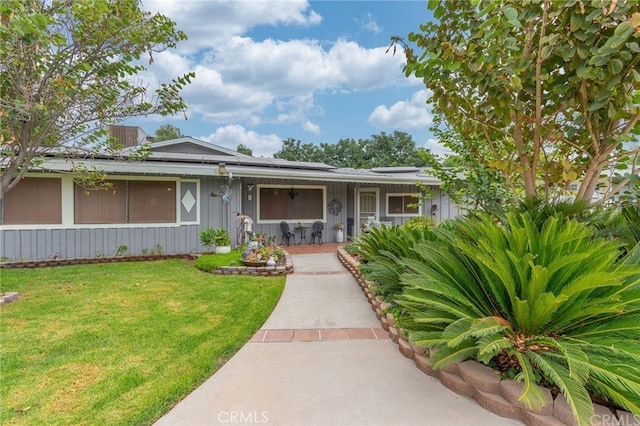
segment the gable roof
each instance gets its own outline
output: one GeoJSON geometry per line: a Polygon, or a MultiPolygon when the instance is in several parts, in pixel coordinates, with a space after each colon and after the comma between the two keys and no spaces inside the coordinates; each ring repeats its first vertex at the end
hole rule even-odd
{"type": "Polygon", "coordinates": [[[210,155],[225,155],[243,158],[251,158],[251,156],[217,145],[188,136],[181,138],[151,143],[150,146],[151,150],[157,152],[163,152],[186,153],[210,155]]]}

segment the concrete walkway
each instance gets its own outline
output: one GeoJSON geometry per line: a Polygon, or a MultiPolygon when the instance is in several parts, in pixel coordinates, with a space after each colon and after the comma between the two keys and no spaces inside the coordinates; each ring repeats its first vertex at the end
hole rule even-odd
{"type": "Polygon", "coordinates": [[[342,266],[334,253],[293,255],[294,274],[288,276],[282,297],[271,316],[254,338],[209,379],[158,421],[155,425],[177,425],[262,424],[282,426],[377,425],[516,425],[521,423],[497,416],[479,406],[473,401],[451,392],[437,380],[420,372],[411,361],[400,354],[397,346],[389,340],[354,279],[342,266]]]}

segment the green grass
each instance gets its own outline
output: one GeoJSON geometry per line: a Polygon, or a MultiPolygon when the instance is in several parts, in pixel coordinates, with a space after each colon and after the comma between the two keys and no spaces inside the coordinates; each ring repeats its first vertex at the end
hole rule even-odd
{"type": "Polygon", "coordinates": [[[196,267],[204,271],[214,271],[221,266],[243,266],[241,261],[243,250],[241,249],[234,249],[230,253],[220,254],[222,253],[214,254],[205,254],[199,257],[195,262],[196,267]]]}
{"type": "Polygon", "coordinates": [[[248,340],[270,315],[283,289],[284,277],[217,276],[197,270],[191,263],[181,260],[73,266],[27,270],[0,270],[2,291],[18,291],[22,297],[19,301],[2,306],[0,320],[0,424],[32,425],[59,424],[150,425],[211,375],[248,340]]]}

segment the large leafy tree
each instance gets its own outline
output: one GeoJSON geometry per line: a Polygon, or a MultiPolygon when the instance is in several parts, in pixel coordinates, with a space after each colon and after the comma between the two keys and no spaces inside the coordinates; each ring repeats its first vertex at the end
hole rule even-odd
{"type": "Polygon", "coordinates": [[[319,155],[319,150],[318,146],[311,143],[303,143],[299,140],[294,140],[293,138],[289,138],[283,141],[282,149],[274,154],[274,158],[283,159],[293,161],[318,161],[319,155]]]}
{"type": "Polygon", "coordinates": [[[513,193],[517,195],[553,197],[555,190],[566,188],[572,181],[580,181],[577,198],[591,200],[603,170],[631,163],[631,171],[636,171],[638,146],[632,143],[640,132],[640,45],[640,14],[637,0],[621,1],[544,0],[540,1],[512,0],[497,2],[489,0],[430,2],[428,6],[436,20],[422,25],[419,32],[409,34],[407,42],[395,37],[391,46],[402,45],[407,58],[405,73],[421,78],[433,94],[431,100],[435,108],[464,139],[469,152],[479,149],[492,154],[485,157],[486,164],[503,173],[513,193]]]}
{"type": "Polygon", "coordinates": [[[168,83],[163,83],[151,94],[141,75],[147,69],[144,60],[153,63],[153,54],[175,46],[187,37],[168,17],[142,10],[138,0],[96,0],[84,1],[48,0],[0,0],[0,135],[2,176],[0,180],[0,197],[18,183],[28,169],[34,166],[44,153],[68,151],[77,156],[110,146],[106,141],[106,126],[128,117],[155,114],[170,115],[186,109],[178,91],[195,75],[191,73],[180,76],[168,83]]]}
{"type": "Polygon", "coordinates": [[[242,154],[248,155],[251,156],[253,155],[253,151],[250,148],[243,144],[239,144],[236,149],[236,151],[242,154]]]}
{"type": "Polygon", "coordinates": [[[184,136],[179,128],[170,124],[166,124],[159,127],[156,131],[153,140],[155,142],[177,139],[184,137],[184,136]]]}
{"type": "Polygon", "coordinates": [[[309,143],[303,144],[302,142],[291,139],[283,141],[283,146],[281,150],[273,155],[276,158],[298,161],[313,161],[322,162],[336,167],[355,168],[393,167],[398,166],[424,166],[429,163],[419,153],[425,150],[417,148],[411,136],[405,132],[395,131],[391,134],[382,132],[369,139],[342,139],[335,143],[323,143],[316,145],[309,143]]]}
{"type": "Polygon", "coordinates": [[[365,153],[366,140],[361,139],[357,140],[349,138],[350,139],[340,139],[336,144],[328,143],[321,143],[319,147],[322,157],[323,162],[337,167],[352,168],[367,168],[370,163],[368,156],[365,153]]]}

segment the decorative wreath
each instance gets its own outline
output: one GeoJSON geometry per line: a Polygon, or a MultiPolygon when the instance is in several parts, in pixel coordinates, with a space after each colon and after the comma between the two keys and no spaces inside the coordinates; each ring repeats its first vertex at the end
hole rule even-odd
{"type": "Polygon", "coordinates": [[[337,216],[341,213],[342,209],[342,204],[340,200],[334,198],[334,199],[329,202],[328,205],[328,209],[329,213],[330,213],[337,216]]]}

